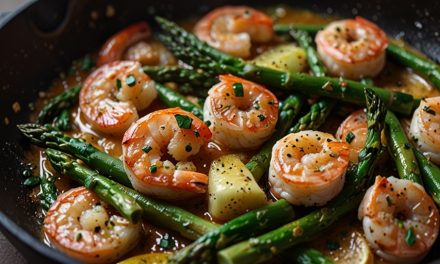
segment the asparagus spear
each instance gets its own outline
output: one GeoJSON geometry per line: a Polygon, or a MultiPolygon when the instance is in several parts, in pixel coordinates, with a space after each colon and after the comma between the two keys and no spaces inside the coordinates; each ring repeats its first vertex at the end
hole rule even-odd
{"type": "Polygon", "coordinates": [[[291,95],[282,102],[280,108],[279,119],[276,126],[276,132],[272,135],[271,139],[266,142],[262,147],[259,152],[252,157],[246,165],[249,170],[257,182],[266,172],[269,166],[271,155],[272,148],[275,143],[286,134],[287,131],[291,126],[295,117],[298,114],[303,102],[302,98],[298,96],[291,95]]]}
{"type": "Polygon", "coordinates": [[[434,62],[420,56],[401,45],[398,45],[393,43],[389,43],[387,49],[387,54],[392,57],[400,63],[405,66],[411,68],[417,72],[427,77],[434,85],[438,89],[440,89],[440,66],[434,62]]]}
{"type": "Polygon", "coordinates": [[[283,255],[284,259],[288,259],[289,263],[298,264],[332,264],[333,262],[319,251],[313,248],[306,247],[300,246],[302,247],[295,247],[292,252],[283,252],[282,257],[283,255]]]}
{"type": "Polygon", "coordinates": [[[44,148],[53,148],[67,153],[74,156],[79,159],[83,160],[90,167],[99,171],[100,173],[109,177],[116,181],[121,183],[127,186],[131,186],[131,183],[128,178],[123,167],[122,161],[105,153],[100,151],[90,144],[80,139],[70,137],[48,125],[44,126],[30,123],[26,124],[18,125],[19,130],[34,144],[44,148]]]}
{"type": "Polygon", "coordinates": [[[217,250],[222,249],[231,244],[248,238],[265,230],[269,230],[289,221],[293,218],[294,212],[289,203],[284,200],[278,200],[278,201],[264,207],[252,211],[242,215],[226,223],[219,228],[211,231],[202,236],[190,245],[179,251],[169,259],[171,263],[211,263],[215,262],[216,254],[217,250]]]}
{"type": "MultiPolygon", "coordinates": [[[[263,83],[269,87],[278,88],[290,91],[297,91],[309,94],[319,95],[361,105],[365,105],[365,98],[363,90],[366,86],[358,82],[336,78],[311,76],[301,73],[289,73],[263,67],[248,63],[243,60],[223,53],[211,47],[175,24],[163,18],[157,17],[155,18],[164,31],[159,37],[174,53],[178,57],[187,63],[193,66],[214,74],[220,74],[229,73],[258,82],[263,83]]],[[[398,92],[394,92],[376,87],[368,86],[374,90],[385,103],[388,108],[394,111],[405,114],[410,114],[414,106],[418,103],[411,95],[398,92]]]]}
{"type": "Polygon", "coordinates": [[[406,136],[406,135],[401,126],[399,120],[392,112],[388,111],[386,117],[385,121],[386,125],[386,134],[388,145],[388,149],[390,154],[393,158],[400,178],[407,179],[417,183],[422,184],[421,174],[412,146],[406,136]]]}
{"type": "Polygon", "coordinates": [[[179,107],[186,111],[191,112],[196,116],[203,120],[203,112],[202,108],[197,105],[193,103],[177,92],[157,82],[156,83],[156,89],[158,93],[159,98],[166,106],[171,107],[179,107]]]}
{"type": "Polygon", "coordinates": [[[440,168],[427,159],[423,154],[416,150],[414,152],[421,170],[424,186],[428,192],[437,204],[440,207],[440,168]]]}
{"type": "Polygon", "coordinates": [[[222,250],[217,254],[219,263],[260,263],[271,258],[275,255],[288,248],[310,239],[314,235],[323,231],[345,214],[357,208],[361,200],[370,180],[376,161],[381,150],[381,146],[380,137],[384,122],[386,111],[383,103],[375,93],[371,90],[366,90],[367,106],[368,131],[366,143],[359,155],[359,163],[349,169],[346,174],[346,182],[343,190],[338,196],[324,207],[316,210],[307,215],[281,227],[258,237],[250,239],[222,250]]]}
{"type": "MultiPolygon", "coordinates": [[[[89,166],[104,175],[109,176],[113,175],[112,179],[124,185],[116,185],[122,190],[135,199],[142,208],[145,214],[152,222],[178,232],[183,236],[190,239],[195,239],[210,230],[219,226],[180,208],[144,196],[131,189],[122,186],[132,186],[125,173],[122,162],[120,160],[100,151],[82,140],[69,137],[49,126],[43,126],[36,124],[25,124],[18,127],[28,139],[29,138],[31,142],[45,148],[51,147],[67,153],[83,161],[89,166]]],[[[80,164],[75,165],[85,167],[80,164]]]]}
{"type": "Polygon", "coordinates": [[[41,124],[49,123],[59,114],[65,109],[68,109],[78,101],[78,96],[81,89],[81,86],[78,85],[66,91],[61,94],[50,99],[49,101],[41,111],[39,114],[37,122],[41,124]]]}
{"type": "Polygon", "coordinates": [[[94,192],[104,201],[110,204],[126,218],[133,223],[137,223],[140,219],[142,212],[141,207],[137,204],[136,200],[129,196],[123,191],[116,187],[117,183],[112,181],[105,177],[100,175],[94,171],[80,164],[70,156],[58,150],[48,148],[46,151],[47,158],[55,169],[59,172],[70,177],[94,192]]]}
{"type": "Polygon", "coordinates": [[[308,33],[308,32],[301,30],[291,30],[290,35],[298,42],[299,46],[306,50],[307,57],[308,63],[314,75],[314,76],[321,77],[325,76],[325,68],[323,64],[320,60],[316,51],[312,45],[313,41],[311,37],[308,33]]]}
{"type": "Polygon", "coordinates": [[[55,127],[62,131],[66,131],[70,129],[70,109],[66,108],[67,109],[62,109],[60,113],[54,120],[54,127],[55,127]]]}
{"type": "Polygon", "coordinates": [[[164,83],[167,82],[174,82],[180,84],[179,91],[184,93],[188,93],[194,95],[198,95],[203,97],[207,97],[207,92],[217,81],[217,79],[212,77],[213,76],[201,70],[194,70],[181,67],[177,66],[143,66],[143,71],[147,74],[153,79],[158,82],[164,83]]]}
{"type": "Polygon", "coordinates": [[[42,175],[40,177],[40,193],[38,194],[39,200],[40,198],[40,203],[44,210],[48,210],[52,204],[56,201],[58,195],[57,194],[57,190],[55,185],[54,184],[54,180],[55,180],[50,174],[45,171],[44,171],[42,175]]]}
{"type": "Polygon", "coordinates": [[[298,120],[298,121],[294,126],[289,129],[288,133],[294,133],[305,130],[314,130],[320,127],[326,120],[331,111],[335,105],[335,101],[324,98],[313,104],[309,112],[298,120]]]}
{"type": "MultiPolygon", "coordinates": [[[[411,68],[417,72],[427,77],[434,85],[436,87],[440,90],[440,68],[438,64],[415,53],[404,47],[404,45],[399,45],[392,42],[388,44],[387,51],[387,55],[393,58],[403,65],[407,67],[411,68]]],[[[326,26],[324,25],[315,25],[293,24],[279,24],[274,26],[274,31],[279,34],[284,34],[288,33],[293,29],[298,29],[306,31],[312,34],[314,34],[326,26]]]]}

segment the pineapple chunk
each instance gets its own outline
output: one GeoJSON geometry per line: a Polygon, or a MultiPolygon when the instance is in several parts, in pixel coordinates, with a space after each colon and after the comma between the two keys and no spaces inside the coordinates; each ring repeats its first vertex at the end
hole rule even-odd
{"type": "Polygon", "coordinates": [[[209,194],[209,213],[216,219],[224,221],[231,219],[248,211],[264,206],[267,202],[266,196],[257,183],[250,172],[236,155],[227,155],[219,158],[212,162],[210,169],[208,190],[209,194]]]}
{"type": "Polygon", "coordinates": [[[292,44],[285,44],[276,47],[270,50],[263,53],[254,59],[254,63],[259,66],[262,66],[292,73],[303,72],[307,67],[307,58],[305,50],[292,44]]]}

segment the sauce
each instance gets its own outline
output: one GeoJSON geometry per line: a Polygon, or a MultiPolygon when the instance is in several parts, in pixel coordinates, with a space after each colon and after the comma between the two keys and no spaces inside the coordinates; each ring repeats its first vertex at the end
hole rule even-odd
{"type": "MultiPolygon", "coordinates": [[[[407,92],[418,98],[440,95],[440,92],[433,87],[424,79],[411,71],[392,62],[388,62],[383,72],[373,82],[378,86],[397,91],[407,92]]],[[[144,236],[136,249],[126,257],[138,254],[152,252],[174,251],[184,247],[191,242],[168,230],[149,224],[147,217],[143,224],[144,236]],[[164,249],[159,246],[161,239],[168,235],[173,242],[170,248],[164,249]]],[[[99,149],[115,157],[121,158],[121,138],[104,136],[93,130],[83,117],[78,105],[71,110],[71,119],[73,130],[68,132],[71,136],[81,138],[92,144],[99,149]]],[[[61,75],[36,103],[36,112],[31,116],[31,120],[36,120],[37,115],[43,106],[47,103],[47,99],[59,94],[67,89],[84,81],[88,73],[79,69],[78,62],[74,62],[70,74],[61,75]]],[[[268,8],[268,13],[274,15],[276,23],[297,23],[320,24],[328,23],[336,18],[330,17],[323,17],[308,11],[301,10],[284,7],[268,8]]],[[[61,193],[77,185],[73,181],[56,173],[46,159],[42,150],[32,146],[32,150],[28,154],[28,159],[34,164],[38,164],[37,170],[41,175],[45,170],[57,177],[56,185],[61,193]]],[[[231,153],[214,142],[210,142],[196,155],[190,158],[201,173],[208,173],[211,161],[220,156],[231,153]]],[[[185,205],[180,206],[206,219],[213,220],[207,211],[206,199],[202,197],[189,202],[185,200],[185,205]]],[[[334,133],[336,129],[344,117],[343,115],[332,115],[321,130],[334,133]]],[[[138,114],[142,116],[153,111],[166,107],[157,100],[149,108],[138,114]]],[[[253,54],[257,55],[277,43],[273,43],[269,45],[259,46],[254,49],[253,54]]],[[[242,160],[246,162],[255,153],[239,153],[242,160]]],[[[355,221],[354,225],[350,227],[351,232],[360,232],[360,223],[355,221]]],[[[192,28],[194,19],[184,23],[186,28],[192,28]]],[[[312,244],[324,250],[318,243],[324,239],[320,237],[312,244]]],[[[48,240],[43,238],[44,242],[49,244],[48,240]]],[[[39,192],[34,190],[35,195],[39,192]]],[[[267,186],[262,187],[267,190],[267,186]]]]}

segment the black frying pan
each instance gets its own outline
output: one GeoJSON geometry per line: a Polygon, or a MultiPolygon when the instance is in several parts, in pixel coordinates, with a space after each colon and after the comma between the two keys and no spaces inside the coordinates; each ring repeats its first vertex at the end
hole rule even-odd
{"type": "MultiPolygon", "coordinates": [[[[211,7],[226,4],[243,4],[254,5],[283,3],[292,4],[296,7],[306,8],[319,13],[349,17],[360,15],[377,22],[390,36],[402,36],[411,44],[438,62],[440,58],[440,0],[372,0],[340,1],[336,0],[318,1],[304,0],[288,1],[278,0],[274,1],[250,0],[236,1],[214,0],[207,1],[201,0],[159,0],[112,1],[98,0],[44,0],[31,3],[8,15],[0,24],[0,182],[0,229],[31,263],[67,262],[74,263],[72,259],[40,243],[40,225],[36,215],[37,205],[32,203],[29,197],[29,189],[23,187],[22,164],[24,152],[28,147],[16,128],[16,124],[27,122],[30,111],[27,104],[36,100],[39,91],[46,89],[59,72],[68,67],[71,61],[80,57],[86,53],[97,50],[106,38],[118,30],[134,22],[142,20],[152,20],[152,14],[159,14],[175,20],[205,12],[211,7]],[[110,3],[116,11],[113,17],[104,16],[106,8],[110,3]],[[11,106],[16,100],[21,104],[20,113],[14,113],[11,106]],[[98,20],[91,20],[91,12],[97,12],[98,20]],[[5,125],[4,117],[9,117],[10,123],[5,125]]],[[[439,242],[436,244],[426,260],[440,262],[439,242]]]]}

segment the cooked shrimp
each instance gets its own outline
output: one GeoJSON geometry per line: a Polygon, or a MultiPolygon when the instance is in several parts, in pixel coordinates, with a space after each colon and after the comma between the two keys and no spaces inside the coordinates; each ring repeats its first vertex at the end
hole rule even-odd
{"type": "Polygon", "coordinates": [[[206,191],[208,179],[207,175],[194,171],[194,166],[191,164],[179,162],[176,167],[170,160],[160,161],[165,151],[177,161],[184,161],[193,155],[197,154],[202,146],[211,138],[211,132],[205,123],[189,112],[184,111],[179,108],[171,108],[153,112],[140,119],[129,128],[125,134],[122,142],[124,167],[134,188],[139,191],[146,194],[155,196],[162,199],[173,200],[187,198],[206,191]]]}
{"type": "Polygon", "coordinates": [[[276,197],[285,199],[292,204],[296,205],[313,206],[318,206],[323,205],[337,195],[342,189],[345,179],[345,172],[348,166],[349,160],[349,148],[346,142],[339,142],[330,134],[317,131],[308,130],[290,134],[279,140],[273,147],[269,171],[269,180],[271,187],[271,191],[276,197]]]}
{"type": "Polygon", "coordinates": [[[151,40],[152,33],[151,29],[146,22],[139,22],[128,27],[115,34],[107,40],[100,50],[97,64],[100,66],[112,62],[120,60],[134,60],[139,62],[144,65],[172,65],[177,63],[175,57],[160,43],[152,39],[151,40]]]}
{"type": "Polygon", "coordinates": [[[409,180],[399,179],[392,177],[386,178],[377,175],[375,184],[368,189],[359,208],[359,218],[362,219],[364,232],[367,240],[380,256],[387,260],[398,263],[412,263],[420,261],[428,252],[437,238],[439,230],[439,213],[432,199],[425,191],[422,186],[409,180]]]}
{"type": "Polygon", "coordinates": [[[214,47],[231,55],[246,58],[250,56],[251,52],[251,46],[252,42],[262,43],[270,41],[273,38],[272,19],[263,13],[247,6],[225,6],[212,11],[199,20],[194,29],[196,36],[214,47]]]}
{"type": "Polygon", "coordinates": [[[269,90],[258,84],[230,75],[220,75],[220,82],[210,89],[204,104],[204,119],[212,122],[213,139],[223,145],[231,149],[253,149],[257,148],[268,139],[275,130],[275,126],[278,119],[278,100],[269,90]]]}
{"type": "Polygon", "coordinates": [[[347,117],[341,124],[338,129],[336,133],[336,138],[340,140],[348,143],[350,147],[350,155],[349,153],[350,162],[357,163],[358,159],[359,153],[364,146],[366,141],[367,133],[368,129],[367,124],[367,117],[365,112],[362,108],[347,117]]]}
{"type": "Polygon", "coordinates": [[[415,141],[417,148],[430,158],[434,162],[440,165],[440,97],[434,97],[428,98],[422,100],[419,107],[414,112],[410,127],[410,133],[411,138],[415,141]]]}
{"type": "Polygon", "coordinates": [[[100,67],[91,74],[86,80],[80,93],[80,97],[79,102],[81,111],[85,118],[92,126],[96,130],[103,133],[119,135],[125,132],[132,123],[138,119],[138,115],[137,111],[144,109],[150,105],[157,95],[154,82],[143,71],[140,63],[132,61],[117,61],[100,67]]]}
{"type": "Polygon", "coordinates": [[[140,224],[133,224],[118,214],[99,199],[97,195],[84,187],[78,187],[70,190],[59,196],[48,212],[44,220],[44,232],[52,244],[65,253],[75,258],[87,263],[105,263],[114,262],[134,247],[140,238],[141,230],[140,224]]]}
{"type": "Polygon", "coordinates": [[[385,52],[388,42],[386,35],[378,26],[371,22],[360,17],[354,19],[350,19],[338,21],[331,23],[324,29],[318,32],[316,36],[317,51],[324,64],[332,75],[340,76],[351,79],[359,79],[365,77],[374,77],[382,70],[385,64],[385,52]]]}

